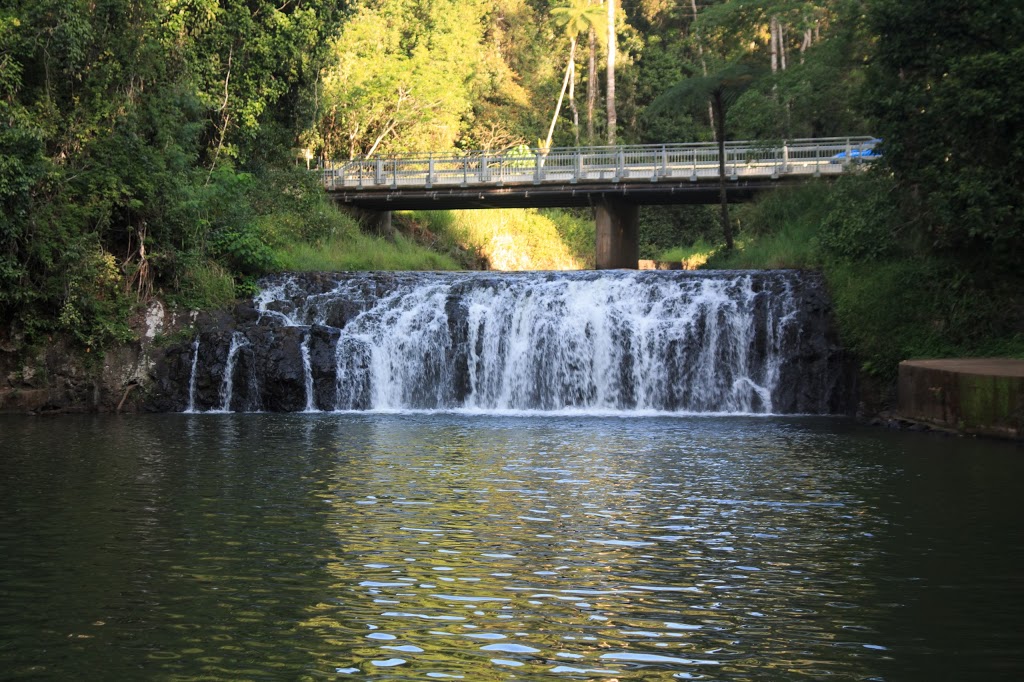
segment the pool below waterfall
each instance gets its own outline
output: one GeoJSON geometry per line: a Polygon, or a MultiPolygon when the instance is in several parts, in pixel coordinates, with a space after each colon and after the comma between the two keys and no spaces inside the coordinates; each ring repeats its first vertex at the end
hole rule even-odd
{"type": "Polygon", "coordinates": [[[785,680],[1019,679],[1024,673],[1024,647],[1018,621],[1024,607],[1022,509],[1018,499],[1024,464],[1022,445],[873,429],[837,417],[582,416],[338,413],[307,414],[181,414],[36,418],[0,416],[0,666],[6,679],[144,679],[785,680]]]}

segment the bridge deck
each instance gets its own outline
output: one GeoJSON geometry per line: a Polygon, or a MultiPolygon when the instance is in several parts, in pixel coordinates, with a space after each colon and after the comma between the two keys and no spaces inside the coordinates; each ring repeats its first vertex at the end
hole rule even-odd
{"type": "MultiPolygon", "coordinates": [[[[718,197],[719,155],[717,143],[680,144],[552,149],[546,153],[535,149],[528,155],[476,153],[460,155],[412,155],[349,161],[323,171],[324,186],[339,202],[375,210],[567,206],[590,205],[596,196],[612,196],[637,204],[684,203],[714,203],[718,197]]],[[[839,175],[858,165],[861,152],[875,144],[869,136],[789,141],[775,144],[736,142],[726,144],[726,174],[730,181],[728,191],[732,199],[743,199],[782,180],[839,175]]]]}

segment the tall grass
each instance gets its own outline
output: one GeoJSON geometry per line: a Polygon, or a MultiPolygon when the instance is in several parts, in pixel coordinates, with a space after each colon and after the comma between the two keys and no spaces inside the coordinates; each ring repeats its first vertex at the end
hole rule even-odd
{"type": "Polygon", "coordinates": [[[683,269],[694,270],[704,266],[719,247],[708,243],[705,239],[699,238],[694,244],[688,247],[675,247],[660,253],[655,260],[666,262],[676,262],[681,263],[683,269]]]}
{"type": "Polygon", "coordinates": [[[284,245],[276,251],[284,271],[353,271],[376,270],[458,270],[459,266],[451,257],[428,250],[398,234],[393,242],[362,234],[334,236],[320,243],[292,242],[284,245]]]}
{"type": "Polygon", "coordinates": [[[338,209],[325,198],[318,202],[308,202],[301,212],[293,210],[281,210],[261,217],[261,228],[272,248],[277,270],[294,271],[427,270],[458,270],[460,265],[449,256],[419,245],[399,234],[393,241],[362,232],[358,222],[354,217],[338,209]]]}
{"type": "Polygon", "coordinates": [[[820,232],[829,210],[830,188],[821,181],[769,192],[755,202],[738,206],[733,212],[738,228],[737,246],[731,253],[719,248],[708,261],[707,267],[730,269],[768,268],[819,268],[822,264],[822,253],[820,247],[820,232]]]}

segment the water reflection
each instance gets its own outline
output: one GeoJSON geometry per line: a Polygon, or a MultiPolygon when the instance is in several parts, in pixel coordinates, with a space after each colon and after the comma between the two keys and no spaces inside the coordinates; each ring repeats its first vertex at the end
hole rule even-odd
{"type": "Polygon", "coordinates": [[[443,421],[422,417],[369,420],[372,453],[361,461],[347,460],[330,474],[329,525],[337,535],[337,549],[329,559],[333,598],[317,605],[305,625],[336,647],[357,637],[361,643],[320,661],[318,667],[360,673],[401,666],[410,677],[426,672],[477,679],[510,667],[529,680],[546,675],[728,677],[773,669],[817,675],[858,672],[858,655],[847,655],[839,645],[848,644],[884,655],[869,626],[857,622],[876,599],[860,568],[876,553],[872,538],[879,522],[860,499],[843,488],[843,465],[795,447],[785,428],[773,437],[760,422],[732,421],[729,447],[703,422],[649,421],[640,428],[595,420],[443,421]]]}
{"type": "Polygon", "coordinates": [[[932,669],[941,677],[956,650],[961,670],[1024,670],[1013,623],[1024,594],[1010,560],[1024,556],[1012,478],[1022,472],[1020,447],[975,442],[969,456],[962,441],[863,430],[838,420],[511,418],[428,415],[177,415],[154,417],[0,421],[0,549],[8,559],[0,567],[0,665],[14,677],[139,677],[224,679],[347,676],[393,679],[906,679],[909,671],[932,669]]]}

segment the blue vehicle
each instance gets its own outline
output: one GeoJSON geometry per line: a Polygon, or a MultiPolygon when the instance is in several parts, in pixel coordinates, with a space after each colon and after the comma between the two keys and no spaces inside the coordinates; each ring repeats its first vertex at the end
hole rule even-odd
{"type": "Polygon", "coordinates": [[[873,159],[881,156],[881,150],[876,147],[883,141],[878,138],[873,138],[854,147],[848,153],[845,151],[840,152],[831,157],[832,162],[842,162],[848,158],[853,159],[863,158],[866,159],[873,159]]]}

